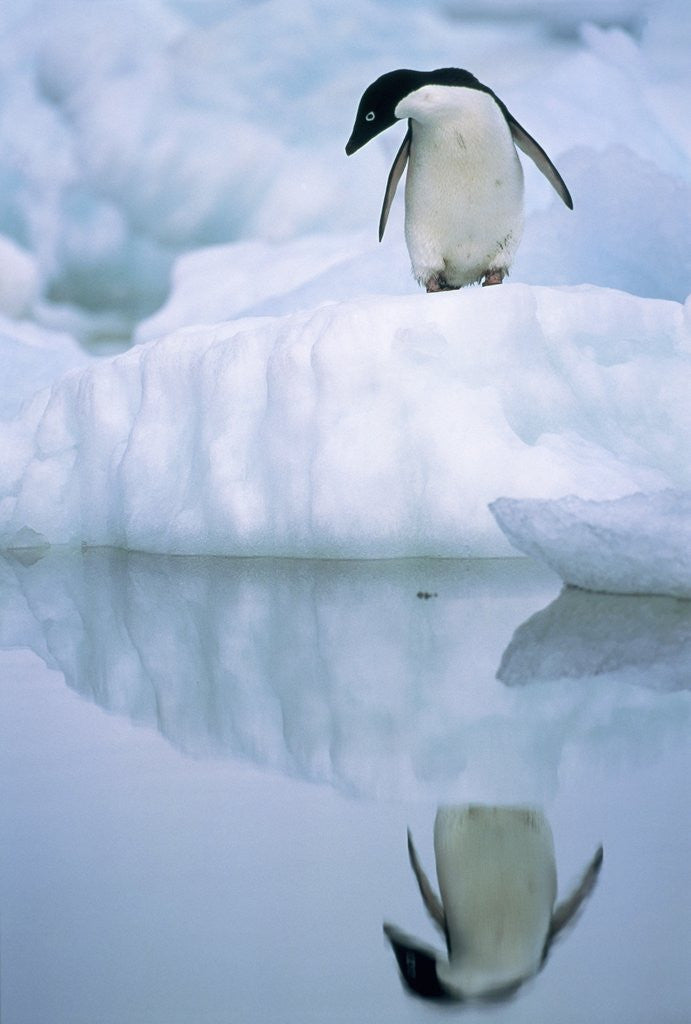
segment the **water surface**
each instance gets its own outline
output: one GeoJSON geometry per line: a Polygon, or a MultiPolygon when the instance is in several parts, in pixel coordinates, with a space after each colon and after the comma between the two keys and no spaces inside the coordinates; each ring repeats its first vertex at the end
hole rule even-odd
{"type": "Polygon", "coordinates": [[[441,1017],[523,1024],[534,1021],[681,1024],[691,1013],[690,831],[691,604],[662,598],[623,598],[564,591],[556,577],[527,560],[359,562],[169,558],[105,550],[0,560],[1,998],[2,1024],[213,1024],[224,1022],[426,1021],[441,1017]],[[600,880],[579,921],[557,944],[543,971],[506,1004],[441,1010],[406,994],[380,926],[387,919],[442,948],[421,903],[407,859],[406,828],[412,827],[421,857],[433,876],[432,823],[440,802],[531,803],[542,808],[554,832],[560,892],[567,890],[601,841],[606,854],[600,880]]]}

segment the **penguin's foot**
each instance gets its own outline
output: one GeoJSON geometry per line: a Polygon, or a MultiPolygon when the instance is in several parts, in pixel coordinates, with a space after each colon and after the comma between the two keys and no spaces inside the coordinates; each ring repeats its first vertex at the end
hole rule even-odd
{"type": "Polygon", "coordinates": [[[482,282],[482,286],[498,285],[502,283],[505,275],[505,271],[501,269],[489,269],[485,274],[482,282]]]}
{"type": "Polygon", "coordinates": [[[434,274],[426,281],[425,286],[428,293],[433,292],[437,292],[449,290],[456,290],[457,286],[453,286],[449,284],[443,274],[434,274]]]}

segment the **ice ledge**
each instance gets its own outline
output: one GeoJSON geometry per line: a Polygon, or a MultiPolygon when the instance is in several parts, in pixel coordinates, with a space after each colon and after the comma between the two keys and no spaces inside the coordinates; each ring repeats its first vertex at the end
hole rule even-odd
{"type": "Polygon", "coordinates": [[[596,501],[638,492],[691,488],[688,448],[691,381],[689,326],[680,304],[595,287],[555,288],[510,285],[430,296],[370,297],[276,318],[261,317],[183,330],[69,373],[9,423],[0,423],[0,447],[11,455],[0,467],[0,545],[9,546],[24,528],[37,532],[48,544],[105,545],[167,553],[333,557],[490,556],[513,553],[487,506],[498,497],[555,499],[571,493],[596,501]]]}
{"type": "Polygon", "coordinates": [[[586,501],[572,495],[559,500],[515,500],[501,498],[491,504],[490,508],[499,526],[517,549],[544,562],[559,574],[566,583],[588,590],[625,594],[644,594],[691,598],[691,493],[667,490],[653,494],[635,494],[613,501],[586,501]]]}

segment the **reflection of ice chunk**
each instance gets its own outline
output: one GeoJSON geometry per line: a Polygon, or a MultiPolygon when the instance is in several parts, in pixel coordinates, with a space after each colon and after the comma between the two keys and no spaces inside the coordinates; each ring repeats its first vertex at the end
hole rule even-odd
{"type": "MultiPolygon", "coordinates": [[[[481,776],[495,755],[486,734],[504,736],[504,709],[497,722],[493,698],[486,695],[502,646],[519,620],[554,593],[555,581],[525,560],[356,562],[162,557],[110,550],[56,551],[29,567],[14,554],[0,561],[0,647],[29,647],[63,675],[71,688],[109,710],[156,729],[176,747],[190,754],[234,757],[362,793],[389,792],[409,796],[430,786],[438,796],[467,765],[481,776]],[[434,601],[417,599],[420,588],[437,593],[434,601]]],[[[537,747],[529,768],[512,771],[517,779],[551,777],[553,770],[537,747]]],[[[512,756],[520,760],[529,743],[521,740],[512,756]]]]}
{"type": "Polygon", "coordinates": [[[493,679],[504,648],[519,624],[554,597],[558,582],[528,559],[476,560],[329,561],[183,558],[94,549],[83,552],[54,551],[29,566],[25,557],[0,558],[0,647],[28,647],[61,672],[72,689],[101,706],[157,730],[179,750],[194,755],[238,758],[358,793],[411,798],[540,801],[553,791],[564,746],[602,752],[626,715],[622,752],[645,758],[671,740],[687,741],[690,708],[689,692],[664,693],[613,684],[605,678],[598,687],[575,687],[571,681],[512,690],[493,679]],[[419,590],[437,594],[427,602],[416,597],[419,590]]]}
{"type": "Polygon", "coordinates": [[[517,629],[503,656],[496,678],[509,685],[520,685],[549,680],[601,677],[668,691],[691,687],[691,603],[670,597],[593,594],[574,589],[565,589],[556,601],[530,618],[517,629]]]}
{"type": "Polygon", "coordinates": [[[669,490],[654,494],[636,494],[614,501],[586,501],[574,496],[552,501],[499,499],[490,507],[505,534],[519,550],[544,561],[568,583],[585,589],[629,594],[659,594],[691,598],[691,492],[676,492],[669,490]]]}
{"type": "Polygon", "coordinates": [[[688,333],[680,305],[593,288],[557,289],[509,285],[444,294],[362,299],[280,318],[257,318],[182,331],[69,375],[56,385],[37,426],[33,416],[12,423],[12,445],[21,449],[0,480],[0,538],[5,542],[26,525],[55,543],[89,543],[168,552],[352,557],[504,555],[511,551],[486,506],[500,495],[551,497],[572,493],[603,500],[640,490],[691,486],[688,446],[691,367],[684,351],[688,333]]]}

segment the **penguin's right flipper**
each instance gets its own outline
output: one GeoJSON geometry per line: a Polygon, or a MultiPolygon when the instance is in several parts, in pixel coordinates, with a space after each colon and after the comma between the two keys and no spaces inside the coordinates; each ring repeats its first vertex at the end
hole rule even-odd
{"type": "Polygon", "coordinates": [[[591,894],[596,884],[603,861],[603,849],[600,845],[585,871],[579,883],[573,892],[564,900],[556,905],[552,915],[549,932],[549,938],[550,942],[568,925],[574,921],[585,901],[591,894]]]}
{"type": "Polygon", "coordinates": [[[421,865],[409,829],[408,832],[408,849],[410,862],[417,881],[424,904],[430,915],[445,936],[448,936],[445,914],[441,900],[434,890],[421,865]]]}
{"type": "Polygon", "coordinates": [[[412,132],[410,124],[389,173],[379,224],[379,242],[382,240],[389,213],[397,187],[407,163],[410,151],[412,132]]]}
{"type": "Polygon", "coordinates": [[[535,164],[547,179],[568,208],[573,210],[573,201],[566,185],[554,164],[539,144],[516,120],[504,107],[505,113],[514,142],[535,164]]]}

